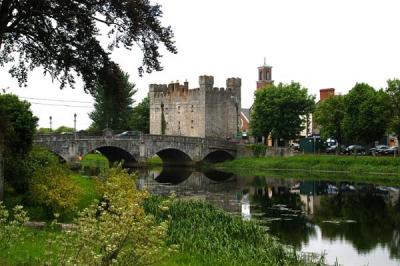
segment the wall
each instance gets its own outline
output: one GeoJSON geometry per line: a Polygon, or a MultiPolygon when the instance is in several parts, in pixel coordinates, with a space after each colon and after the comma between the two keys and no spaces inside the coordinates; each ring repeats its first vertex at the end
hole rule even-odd
{"type": "Polygon", "coordinates": [[[184,86],[177,83],[166,85],[150,85],[150,134],[161,135],[162,133],[162,113],[164,114],[165,122],[165,135],[175,135],[204,137],[204,114],[204,93],[198,89],[188,90],[188,83],[185,82],[184,86]]]}
{"type": "Polygon", "coordinates": [[[236,103],[239,113],[241,108],[241,80],[238,78],[233,78],[227,79],[227,88],[213,88],[214,80],[213,76],[199,76],[199,88],[193,89],[189,89],[189,84],[186,82],[182,85],[178,83],[172,83],[168,85],[159,85],[153,84],[149,86],[150,108],[150,134],[162,135],[162,114],[164,114],[165,122],[165,135],[169,135],[199,137],[233,138],[236,134],[237,128],[237,116],[236,103]]]}

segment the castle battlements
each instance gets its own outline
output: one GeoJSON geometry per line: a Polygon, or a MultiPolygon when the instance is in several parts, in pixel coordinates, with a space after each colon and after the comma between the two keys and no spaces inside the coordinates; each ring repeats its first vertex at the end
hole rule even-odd
{"type": "Polygon", "coordinates": [[[150,134],[157,134],[176,135],[204,137],[208,136],[225,138],[235,136],[237,128],[238,105],[240,108],[241,88],[241,78],[228,78],[226,81],[226,88],[214,87],[214,76],[203,75],[199,77],[199,88],[189,89],[189,84],[187,81],[182,84],[178,81],[167,84],[151,84],[149,87],[150,109],[150,134]]]}
{"type": "Polygon", "coordinates": [[[232,94],[240,94],[241,84],[241,78],[228,78],[226,81],[226,88],[220,87],[222,88],[214,87],[214,77],[212,76],[203,75],[199,77],[199,87],[197,88],[189,89],[189,84],[186,80],[182,85],[178,82],[172,82],[168,84],[149,84],[149,91],[154,98],[175,97],[183,97],[185,98],[193,96],[199,96],[203,93],[221,94],[220,96],[226,95],[229,96],[232,94]]]}

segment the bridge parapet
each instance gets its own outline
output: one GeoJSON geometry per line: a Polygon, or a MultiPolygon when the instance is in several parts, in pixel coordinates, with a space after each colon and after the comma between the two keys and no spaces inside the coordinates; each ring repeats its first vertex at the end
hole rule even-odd
{"type": "MultiPolygon", "coordinates": [[[[36,134],[33,142],[39,145],[45,146],[68,161],[73,160],[94,150],[100,150],[102,153],[107,151],[114,153],[112,157],[115,158],[117,152],[130,154],[133,159],[139,162],[143,162],[156,154],[162,154],[165,159],[171,158],[174,160],[181,160],[178,158],[185,158],[182,154],[186,154],[187,158],[195,162],[201,161],[211,153],[215,153],[216,151],[228,153],[232,158],[236,156],[237,146],[235,142],[231,142],[227,140],[215,138],[205,138],[180,136],[140,134],[136,136],[128,136],[118,137],[115,135],[98,135],[76,134],[36,134]],[[177,153],[181,153],[178,157],[177,153]]],[[[130,157],[125,154],[126,158],[130,157]]]]}

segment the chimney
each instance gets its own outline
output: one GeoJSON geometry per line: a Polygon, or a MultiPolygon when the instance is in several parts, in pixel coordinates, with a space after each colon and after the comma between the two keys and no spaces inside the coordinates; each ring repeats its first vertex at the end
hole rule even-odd
{"type": "Polygon", "coordinates": [[[324,89],[320,89],[320,101],[322,101],[330,97],[335,95],[335,89],[333,88],[328,88],[324,89]]]}

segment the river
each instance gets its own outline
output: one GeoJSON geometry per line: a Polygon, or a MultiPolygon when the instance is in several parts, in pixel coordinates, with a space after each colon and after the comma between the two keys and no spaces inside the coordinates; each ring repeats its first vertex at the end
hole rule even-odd
{"type": "Polygon", "coordinates": [[[240,216],[244,219],[250,219],[255,220],[283,243],[307,253],[325,254],[327,264],[333,264],[337,262],[341,265],[367,265],[372,266],[379,265],[400,265],[400,187],[386,186],[368,183],[341,182],[304,179],[296,178],[296,173],[292,174],[293,178],[278,178],[273,176],[236,176],[229,173],[210,171],[202,173],[190,168],[162,168],[150,170],[143,170],[139,171],[138,186],[158,195],[167,195],[174,191],[180,197],[200,199],[222,208],[233,215],[240,216]]]}

